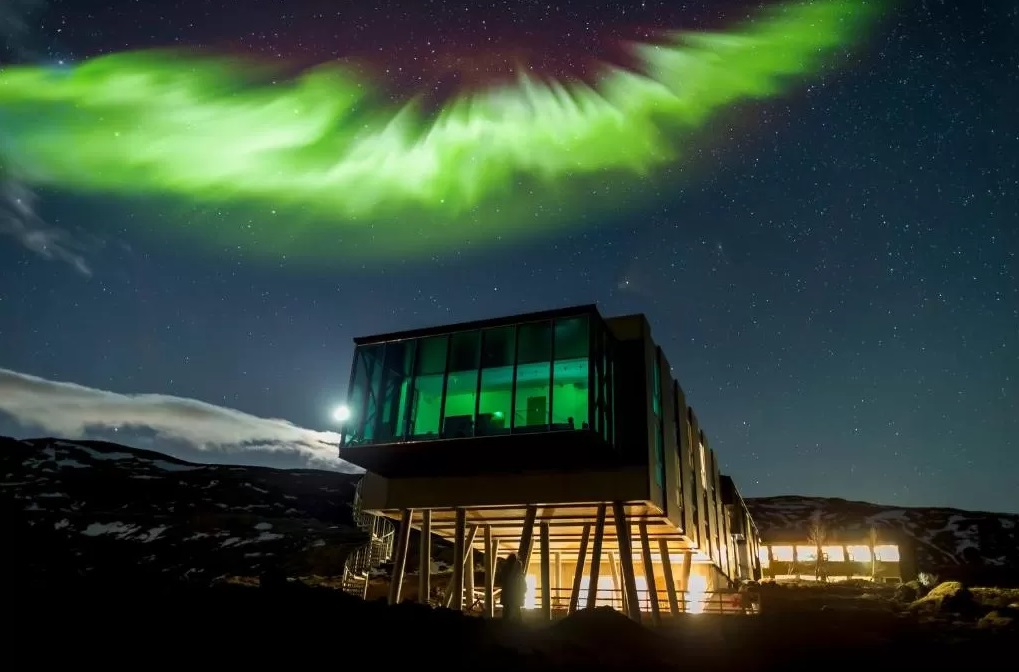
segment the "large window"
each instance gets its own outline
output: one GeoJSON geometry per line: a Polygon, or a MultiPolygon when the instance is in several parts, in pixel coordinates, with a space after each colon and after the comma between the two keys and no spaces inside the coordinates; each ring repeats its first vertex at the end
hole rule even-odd
{"type": "Polygon", "coordinates": [[[516,343],[516,326],[493,328],[482,332],[480,392],[476,430],[476,435],[486,436],[509,433],[513,394],[513,365],[516,343]]]}
{"type": "Polygon", "coordinates": [[[446,389],[443,429],[443,438],[466,438],[474,435],[474,416],[477,399],[478,377],[481,351],[480,342],[480,331],[469,331],[453,334],[450,338],[450,348],[448,374],[446,389]]]}
{"type": "Polygon", "coordinates": [[[589,429],[590,389],[590,331],[588,317],[583,316],[555,321],[553,382],[552,393],[552,421],[553,429],[589,429]]]}
{"type": "Polygon", "coordinates": [[[442,411],[443,383],[447,357],[448,339],[445,335],[417,341],[417,354],[414,367],[414,378],[411,388],[410,412],[407,435],[408,439],[433,439],[439,437],[439,424],[442,411]]]}
{"type": "Polygon", "coordinates": [[[609,443],[613,438],[613,395],[611,339],[601,323],[594,325],[590,316],[582,315],[378,344],[360,345],[356,351],[348,400],[352,414],[343,429],[345,444],[445,439],[569,429],[598,431],[609,443]]]}
{"type": "MultiPolygon", "coordinates": [[[[665,489],[665,468],[662,411],[662,389],[660,350],[657,350],[652,366],[652,388],[654,423],[654,457],[655,461],[654,476],[654,482],[659,489],[665,489]]],[[[663,496],[663,502],[669,498],[663,496]]]]}
{"type": "Polygon", "coordinates": [[[515,384],[515,406],[513,422],[513,431],[547,431],[550,423],[550,386],[551,376],[550,369],[552,352],[552,322],[537,322],[518,325],[517,366],[515,384]]]}

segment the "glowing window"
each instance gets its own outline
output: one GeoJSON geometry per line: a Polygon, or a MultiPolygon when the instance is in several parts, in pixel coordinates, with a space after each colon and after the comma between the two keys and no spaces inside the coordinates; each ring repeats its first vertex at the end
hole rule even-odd
{"type": "Polygon", "coordinates": [[[817,560],[817,550],[815,546],[807,546],[801,545],[796,547],[796,558],[798,562],[812,562],[817,560]]]}
{"type": "Polygon", "coordinates": [[[771,546],[772,559],[777,562],[792,562],[794,559],[794,552],[792,546],[771,546]]]}
{"type": "Polygon", "coordinates": [[[852,546],[847,546],[848,557],[849,561],[856,562],[871,562],[871,556],[869,547],[865,545],[854,545],[852,546]]]}
{"type": "Polygon", "coordinates": [[[885,562],[900,562],[899,548],[895,545],[880,545],[874,547],[875,555],[878,560],[885,562]]]}
{"type": "Polygon", "coordinates": [[[526,590],[523,609],[537,609],[537,585],[538,583],[537,576],[530,574],[526,575],[526,590]]]}
{"type": "Polygon", "coordinates": [[[766,569],[770,567],[770,559],[768,553],[768,549],[765,547],[761,547],[758,552],[761,566],[762,568],[766,569]]]}
{"type": "Polygon", "coordinates": [[[845,562],[845,557],[844,548],[839,545],[822,546],[822,552],[826,557],[829,562],[845,562]]]}
{"type": "MultiPolygon", "coordinates": [[[[608,606],[618,609],[622,609],[622,597],[620,591],[616,590],[611,576],[599,575],[598,588],[595,601],[595,606],[608,606]]],[[[590,586],[590,576],[584,575],[581,581],[581,590],[578,602],[579,608],[587,608],[588,591],[590,586]]],[[[639,595],[641,577],[636,577],[639,595]]]]}

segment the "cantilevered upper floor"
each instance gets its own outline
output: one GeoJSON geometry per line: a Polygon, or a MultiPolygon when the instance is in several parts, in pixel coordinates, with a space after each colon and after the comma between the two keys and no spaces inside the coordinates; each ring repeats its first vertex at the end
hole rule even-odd
{"type": "Polygon", "coordinates": [[[352,414],[343,430],[341,454],[344,459],[383,476],[467,475],[487,472],[555,469],[583,463],[589,466],[620,463],[613,418],[613,341],[605,322],[592,305],[573,308],[357,339],[348,403],[352,414]]]}

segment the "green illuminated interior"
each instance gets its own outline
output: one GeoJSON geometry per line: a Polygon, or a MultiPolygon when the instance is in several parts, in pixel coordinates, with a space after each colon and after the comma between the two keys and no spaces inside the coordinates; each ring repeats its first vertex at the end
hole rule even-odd
{"type": "Polygon", "coordinates": [[[636,69],[606,68],[595,85],[538,81],[523,74],[517,84],[459,96],[434,115],[425,115],[413,99],[395,108],[378,88],[340,68],[325,65],[294,80],[238,60],[203,58],[167,52],[127,52],[95,58],[66,69],[31,65],[0,68],[0,167],[14,167],[25,180],[89,192],[176,197],[192,205],[247,207],[257,203],[260,213],[242,226],[227,226],[220,217],[200,217],[193,232],[219,245],[255,250],[362,258],[371,251],[400,255],[428,252],[468,240],[474,245],[546,230],[554,214],[572,206],[564,189],[594,175],[601,181],[574,199],[582,206],[625,176],[648,178],[656,168],[682,159],[682,141],[720,111],[742,101],[766,99],[781,94],[795,77],[814,71],[856,37],[876,3],[863,0],[815,0],[778,5],[725,33],[681,33],[662,44],[635,44],[636,69]],[[550,207],[519,213],[519,195],[540,189],[562,195],[550,207]],[[498,202],[482,216],[479,206],[498,202]],[[514,212],[508,223],[499,212],[514,212]]]}
{"type": "Polygon", "coordinates": [[[532,432],[584,430],[599,432],[609,441],[609,404],[603,403],[611,383],[604,367],[607,356],[599,353],[605,341],[600,323],[585,314],[548,320],[361,346],[357,348],[348,403],[352,413],[344,432],[345,445],[421,440],[450,439],[532,432]]]}

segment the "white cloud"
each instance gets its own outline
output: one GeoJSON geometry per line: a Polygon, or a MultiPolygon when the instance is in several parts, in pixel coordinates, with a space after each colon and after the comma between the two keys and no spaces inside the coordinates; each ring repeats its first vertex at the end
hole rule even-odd
{"type": "Polygon", "coordinates": [[[75,240],[68,231],[48,223],[40,217],[35,207],[37,196],[33,191],[20,182],[9,177],[0,181],[0,235],[10,236],[27,249],[44,258],[68,263],[81,274],[91,277],[92,271],[83,254],[80,241],[75,240]]]}
{"type": "Polygon", "coordinates": [[[354,472],[361,470],[336,458],[339,434],[306,429],[281,419],[268,419],[192,399],[158,394],[122,394],[65,382],[54,381],[6,369],[0,368],[0,411],[11,416],[20,424],[41,429],[51,435],[66,439],[101,438],[116,441],[121,430],[126,435],[139,432],[154,437],[153,448],[158,449],[162,440],[167,446],[182,445],[192,450],[225,452],[229,454],[278,453],[299,457],[308,464],[354,472]]]}

